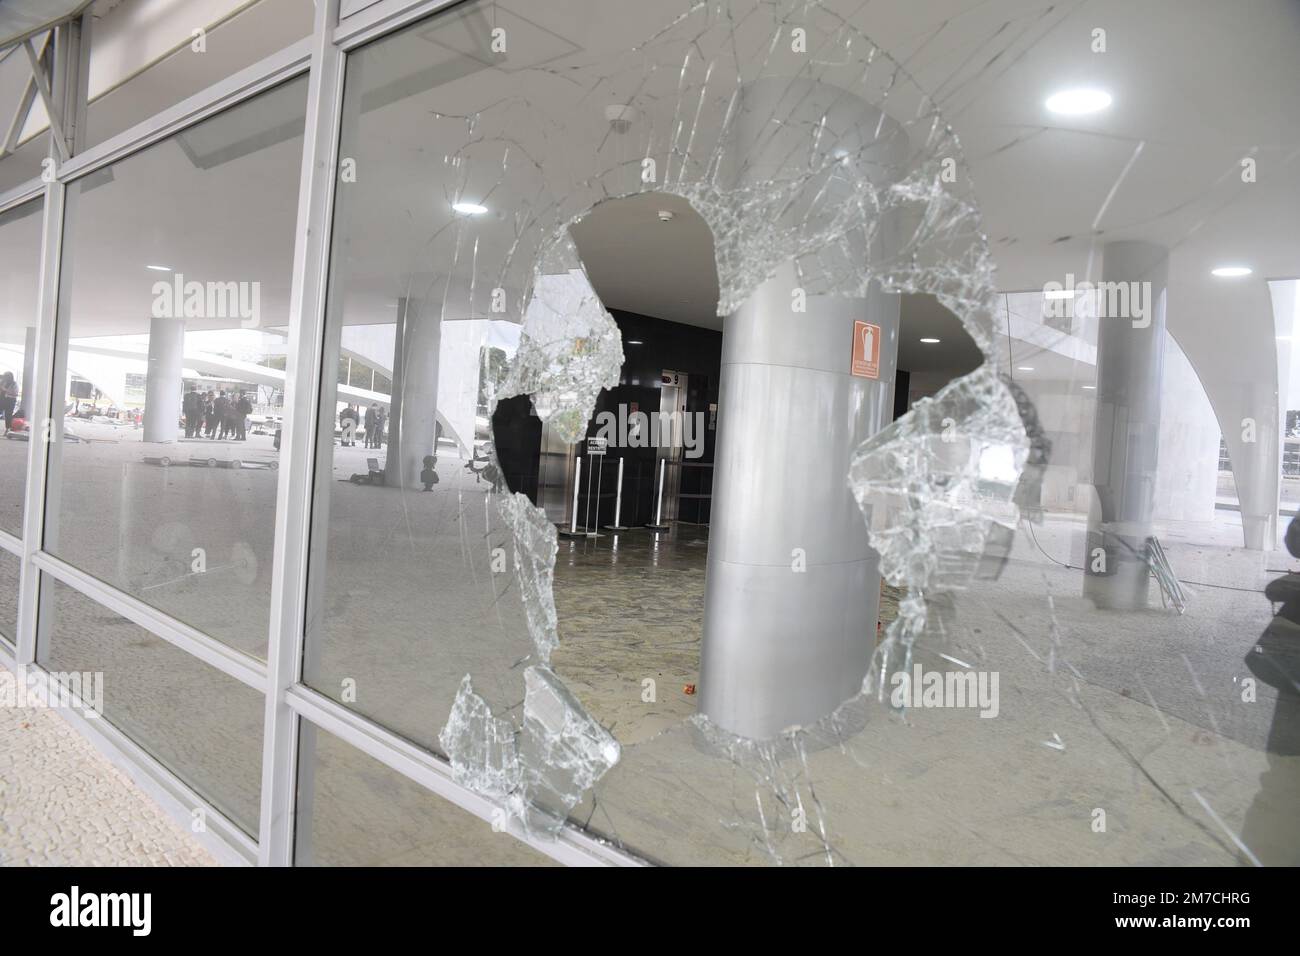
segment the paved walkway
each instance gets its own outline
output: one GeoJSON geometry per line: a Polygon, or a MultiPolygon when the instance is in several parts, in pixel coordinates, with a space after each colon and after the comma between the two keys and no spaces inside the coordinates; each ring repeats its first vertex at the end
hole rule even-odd
{"type": "Polygon", "coordinates": [[[215,860],[193,837],[174,823],[151,799],[72,728],[55,710],[30,707],[0,707],[0,865],[64,865],[119,866],[216,865],[215,860]]]}

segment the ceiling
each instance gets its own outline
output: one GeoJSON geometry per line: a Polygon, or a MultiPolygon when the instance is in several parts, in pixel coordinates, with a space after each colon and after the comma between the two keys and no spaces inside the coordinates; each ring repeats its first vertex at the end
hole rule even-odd
{"type": "MultiPolygon", "coordinates": [[[[1300,276],[1300,108],[1300,3],[1283,0],[1225,4],[1218,0],[1057,0],[826,0],[895,57],[938,102],[961,139],[1003,289],[1033,289],[1067,274],[1097,277],[1103,244],[1113,239],[1142,238],[1171,247],[1170,309],[1194,324],[1221,322],[1225,309],[1267,309],[1266,277],[1300,276]],[[1064,119],[1047,114],[1042,101],[1057,89],[1084,84],[1104,87],[1115,97],[1111,108],[1093,116],[1064,119]],[[1252,265],[1255,275],[1230,287],[1209,276],[1209,268],[1228,260],[1252,265]],[[1243,184],[1238,173],[1243,156],[1257,160],[1258,181],[1243,184]],[[1106,30],[1106,53],[1092,52],[1093,30],[1106,30]]],[[[458,7],[444,30],[417,30],[368,64],[371,78],[387,70],[387,102],[367,103],[367,134],[389,158],[380,175],[387,187],[355,221],[357,315],[391,316],[393,262],[426,268],[428,234],[448,204],[442,189],[411,190],[442,160],[430,111],[465,112],[491,103],[529,61],[515,52],[501,70],[474,60],[473,38],[486,9],[536,41],[527,46],[553,67],[593,62],[655,33],[672,13],[658,4],[552,0],[541,6],[504,0],[493,8],[458,7]],[[403,82],[429,87],[414,96],[403,82]]],[[[594,284],[610,306],[716,328],[717,289],[708,228],[682,200],[651,194],[597,206],[573,231],[594,284]],[[660,208],[674,212],[672,222],[659,222],[660,208]]],[[[229,239],[244,215],[256,223],[263,206],[283,217],[297,187],[235,163],[228,174],[241,182],[227,227],[169,236],[174,252],[219,273],[256,255],[261,269],[288,275],[292,244],[254,240],[247,249],[229,239]]],[[[969,362],[971,345],[936,302],[908,297],[900,362],[958,368],[969,362]],[[921,329],[940,330],[941,346],[917,351],[921,329]]],[[[143,187],[103,212],[106,243],[115,220],[139,223],[141,241],[152,241],[177,196],[143,187]]],[[[132,276],[130,235],[118,261],[95,277],[98,301],[109,315],[119,274],[132,276]]],[[[136,77],[139,96],[159,105],[172,100],[164,70],[136,77]]],[[[587,92],[593,116],[635,92],[611,87],[587,92]]],[[[238,51],[211,43],[204,66],[242,65],[238,51]]],[[[149,162],[134,174],[143,183],[170,175],[167,166],[149,162]]],[[[275,4],[265,0],[255,8],[264,24],[274,19],[275,4]]],[[[171,164],[190,160],[172,146],[171,164]]],[[[278,153],[272,168],[291,168],[278,153]]],[[[301,18],[287,4],[285,18],[301,18]]]]}
{"type": "Polygon", "coordinates": [[[90,5],[91,0],[5,0],[0,5],[0,50],[16,42],[30,37],[69,17],[80,13],[82,9],[90,5]]]}

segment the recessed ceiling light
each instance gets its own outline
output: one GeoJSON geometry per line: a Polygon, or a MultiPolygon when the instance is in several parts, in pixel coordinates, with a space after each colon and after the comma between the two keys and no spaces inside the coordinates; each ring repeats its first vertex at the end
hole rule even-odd
{"type": "Polygon", "coordinates": [[[919,339],[920,342],[924,344],[938,344],[941,340],[937,338],[928,337],[924,337],[919,339]]]}
{"type": "Polygon", "coordinates": [[[452,205],[453,210],[460,213],[468,215],[480,215],[488,211],[487,207],[478,204],[466,202],[459,202],[452,205]]]}
{"type": "Polygon", "coordinates": [[[1024,372],[1034,371],[1034,367],[1028,366],[1020,366],[1016,368],[1019,371],[1026,371],[1024,372]]]}
{"type": "Polygon", "coordinates": [[[1212,275],[1219,277],[1240,277],[1249,275],[1253,272],[1250,268],[1242,266],[1225,266],[1212,269],[1212,275]]]}
{"type": "Polygon", "coordinates": [[[165,271],[169,272],[173,270],[169,267],[160,265],[147,265],[147,269],[158,271],[165,271]]]}
{"type": "Polygon", "coordinates": [[[1101,90],[1084,88],[1063,91],[1050,96],[1045,103],[1048,110],[1061,115],[1081,115],[1096,112],[1109,106],[1112,101],[1111,95],[1101,90]]]}
{"type": "Polygon", "coordinates": [[[1044,291],[1044,298],[1051,300],[1074,298],[1076,294],[1076,289],[1052,289],[1044,291]]]}
{"type": "Polygon", "coordinates": [[[643,340],[626,340],[625,344],[638,346],[643,344],[643,340]]]}

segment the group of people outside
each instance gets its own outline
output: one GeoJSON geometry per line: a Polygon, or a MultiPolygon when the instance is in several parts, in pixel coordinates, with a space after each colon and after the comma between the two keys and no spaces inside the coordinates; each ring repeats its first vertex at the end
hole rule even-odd
{"type": "Polygon", "coordinates": [[[246,440],[247,416],[252,413],[252,405],[246,394],[222,391],[201,393],[192,385],[184,395],[182,408],[186,438],[210,438],[241,441],[246,440]]]}
{"type": "Polygon", "coordinates": [[[341,446],[346,447],[355,447],[355,435],[359,424],[364,426],[364,448],[382,449],[387,421],[387,415],[382,407],[373,403],[366,409],[363,417],[359,408],[349,402],[339,413],[338,418],[341,431],[341,446]]]}

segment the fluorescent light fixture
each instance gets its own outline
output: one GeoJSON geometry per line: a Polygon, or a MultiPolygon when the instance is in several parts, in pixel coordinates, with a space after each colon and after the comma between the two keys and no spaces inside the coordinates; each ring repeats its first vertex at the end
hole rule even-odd
{"type": "Polygon", "coordinates": [[[161,265],[147,265],[146,268],[150,270],[169,272],[173,270],[169,267],[161,265]]]}
{"type": "Polygon", "coordinates": [[[1036,370],[1031,366],[1018,366],[1017,369],[1019,371],[1023,371],[1027,372],[1036,370]]]}
{"type": "Polygon", "coordinates": [[[919,339],[920,342],[924,344],[938,344],[941,340],[937,338],[929,337],[924,337],[919,339]]]}
{"type": "Polygon", "coordinates": [[[1253,272],[1250,268],[1242,266],[1223,266],[1212,269],[1212,274],[1217,277],[1230,278],[1247,276],[1253,272]]]}
{"type": "Polygon", "coordinates": [[[1083,385],[1082,388],[1086,390],[1095,390],[1097,386],[1093,385],[1083,385]]]}
{"type": "Polygon", "coordinates": [[[1063,115],[1083,115],[1099,111],[1109,106],[1112,101],[1110,94],[1098,89],[1081,88],[1058,92],[1047,99],[1045,105],[1049,111],[1063,115]]]}
{"type": "Polygon", "coordinates": [[[1050,290],[1045,290],[1043,294],[1045,299],[1051,300],[1066,299],[1073,299],[1076,295],[1076,289],[1052,289],[1050,290]]]}
{"type": "Polygon", "coordinates": [[[453,210],[460,213],[468,215],[481,215],[488,211],[487,207],[478,204],[466,202],[459,202],[452,205],[453,210]]]}
{"type": "Polygon", "coordinates": [[[632,340],[628,339],[630,340],[626,340],[626,344],[638,346],[643,344],[643,340],[632,340]]]}

